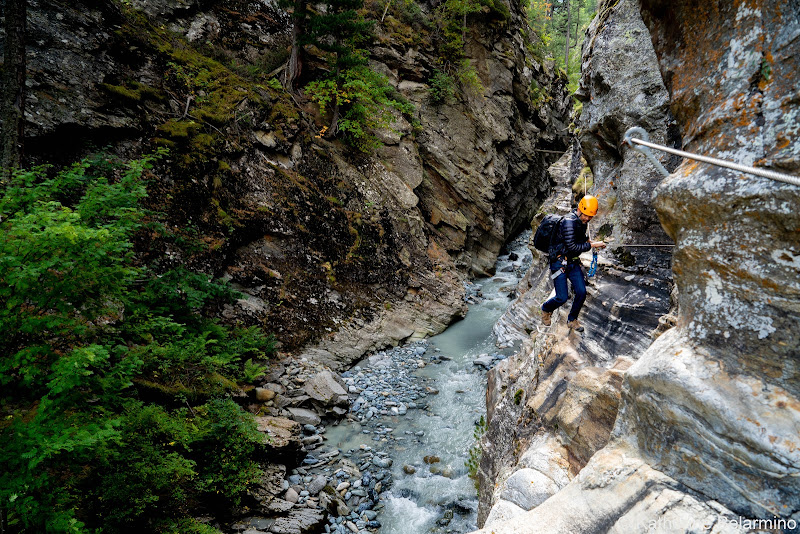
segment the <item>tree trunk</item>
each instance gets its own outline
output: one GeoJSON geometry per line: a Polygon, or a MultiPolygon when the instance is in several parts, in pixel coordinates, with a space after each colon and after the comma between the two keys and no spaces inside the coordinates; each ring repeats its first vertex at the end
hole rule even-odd
{"type": "Polygon", "coordinates": [[[565,72],[569,73],[568,68],[569,53],[570,43],[570,18],[571,14],[570,5],[570,1],[566,0],[567,10],[567,19],[565,31],[566,36],[565,43],[565,72]]]}
{"type": "Polygon", "coordinates": [[[466,47],[466,30],[467,20],[466,7],[465,10],[463,14],[462,31],[462,47],[466,47]]]}
{"type": "Polygon", "coordinates": [[[303,62],[302,54],[303,50],[300,39],[303,34],[305,25],[305,1],[299,0],[295,2],[293,14],[292,41],[290,56],[284,78],[284,85],[287,91],[294,94],[296,93],[296,84],[302,72],[303,62]]]}
{"type": "Polygon", "coordinates": [[[582,0],[578,0],[577,4],[576,21],[576,30],[575,34],[576,46],[577,48],[579,45],[579,32],[581,17],[581,9],[583,2],[582,0]]]}
{"type": "Polygon", "coordinates": [[[330,139],[334,138],[338,133],[339,129],[338,124],[340,107],[338,102],[334,106],[333,114],[330,126],[325,134],[325,138],[330,139]]]}
{"type": "MultiPolygon", "coordinates": [[[[338,120],[339,120],[340,108],[339,97],[337,96],[336,98],[331,121],[329,129],[325,132],[325,138],[332,139],[337,135],[339,131],[338,120]]],[[[339,93],[341,88],[339,86],[340,80],[339,82],[340,69],[337,64],[335,71],[335,78],[337,85],[337,93],[339,93]]]]}
{"type": "Polygon", "coordinates": [[[4,12],[6,37],[4,51],[3,88],[1,117],[3,122],[2,139],[2,173],[4,177],[9,175],[12,169],[19,167],[22,159],[23,149],[26,69],[25,42],[27,9],[27,0],[4,0],[4,12]]]}

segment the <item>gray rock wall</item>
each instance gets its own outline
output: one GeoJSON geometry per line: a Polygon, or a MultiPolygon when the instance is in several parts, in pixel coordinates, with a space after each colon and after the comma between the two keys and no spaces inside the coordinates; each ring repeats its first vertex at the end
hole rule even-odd
{"type": "MultiPolygon", "coordinates": [[[[524,467],[520,459],[544,438],[560,456],[571,477],[581,471],[593,454],[607,444],[617,415],[624,373],[673,319],[668,315],[673,303],[669,247],[628,247],[624,245],[672,244],[659,223],[650,194],[662,177],[640,153],[620,150],[619,144],[627,128],[637,124],[651,131],[653,138],[663,141],[674,135],[674,123],[649,36],[635,2],[602,3],[599,16],[591,24],[583,51],[581,84],[577,95],[584,104],[578,123],[581,150],[592,171],[593,186],[588,191],[600,199],[600,214],[590,223],[590,236],[609,240],[609,249],[600,252],[598,274],[589,282],[587,299],[579,319],[587,329],[582,335],[565,328],[568,303],[554,315],[554,327],[548,328],[540,324],[540,307],[553,288],[545,255],[534,250],[534,264],[518,290],[519,296],[494,328],[500,343],[524,342],[520,357],[491,372],[488,392],[489,428],[482,442],[485,452],[481,464],[481,488],[497,488],[482,492],[478,521],[492,527],[501,519],[525,511],[507,506],[503,497],[505,480],[524,467]]],[[[549,169],[555,186],[552,194],[540,208],[538,220],[546,213],[566,214],[575,206],[572,186],[580,166],[571,165],[576,156],[568,153],[549,169]]],[[[585,271],[590,266],[591,254],[584,254],[585,271]]]]}
{"type": "MultiPolygon", "coordinates": [[[[246,297],[223,313],[229,319],[263,324],[275,333],[289,352],[305,352],[335,367],[346,365],[367,351],[437,332],[464,313],[462,281],[468,274],[489,273],[502,244],[526,223],[547,190],[545,170],[554,155],[536,149],[564,149],[567,139],[565,124],[570,104],[565,92],[566,80],[534,56],[519,4],[505,4],[507,15],[483,12],[468,19],[466,54],[483,88],[437,106],[430,103],[428,81],[440,65],[429,36],[409,40],[401,36],[412,29],[389,14],[379,27],[370,62],[416,107],[417,129],[399,115],[391,131],[379,132],[385,146],[369,158],[315,136],[322,121],[311,103],[294,99],[269,84],[289,43],[290,18],[272,2],[243,0],[228,2],[166,2],[159,0],[80,2],[70,5],[30,0],[27,152],[32,162],[70,163],[95,147],[106,146],[125,158],[152,150],[154,142],[172,146],[172,157],[158,168],[159,183],[151,195],[153,207],[167,212],[177,228],[196,226],[209,247],[191,258],[170,250],[173,260],[230,280],[246,297]],[[232,71],[235,65],[265,70],[255,82],[232,71]],[[551,96],[534,104],[530,87],[540,87],[551,96]]],[[[422,4],[424,17],[433,6],[422,4]]]]}
{"type": "MultiPolygon", "coordinates": [[[[743,532],[758,527],[794,533],[800,521],[800,495],[797,487],[799,410],[797,365],[798,281],[798,198],[800,188],[692,162],[661,159],[673,173],[658,185],[639,155],[614,143],[629,126],[646,124],[656,142],[730,160],[800,174],[798,159],[796,79],[800,46],[800,11],[796,2],[742,3],[719,1],[699,5],[689,2],[604,2],[584,50],[583,92],[588,124],[581,142],[599,184],[633,183],[637,204],[646,190],[655,190],[643,220],[632,219],[620,192],[608,222],[626,238],[664,239],[662,231],[648,232],[656,212],[666,234],[676,243],[671,267],[676,287],[674,314],[663,326],[675,325],[633,357],[634,363],[620,374],[616,419],[606,444],[584,465],[572,464],[571,482],[530,512],[503,513],[481,533],[547,532],[743,532]],[[619,55],[635,48],[646,52],[637,63],[619,55]],[[638,35],[647,39],[639,44],[624,41],[638,35]],[[617,104],[604,102],[603,95],[616,95],[617,104]]],[[[525,346],[544,367],[523,363],[505,370],[491,385],[492,418],[511,424],[507,415],[525,412],[510,407],[510,386],[518,373],[531,381],[522,398],[556,394],[548,363],[565,351],[556,344],[550,348],[538,337],[525,346]]],[[[543,424],[538,434],[556,436],[559,446],[574,447],[574,436],[543,424]]],[[[572,358],[558,371],[568,379],[561,391],[580,385],[572,358]]],[[[507,447],[501,477],[523,467],[507,447]]],[[[658,269],[662,261],[634,255],[634,260],[658,269]]],[[[522,417],[513,424],[531,426],[522,417]]]]}
{"type": "MultiPolygon", "coordinates": [[[[648,461],[688,486],[715,499],[743,515],[762,518],[791,517],[800,522],[800,453],[796,447],[800,417],[800,374],[798,370],[800,302],[800,211],[800,187],[686,161],[655,190],[656,207],[664,227],[677,243],[673,266],[681,300],[677,328],[652,346],[629,376],[626,406],[618,424],[636,437],[648,461]],[[654,427],[671,429],[660,444],[650,441],[654,427]]],[[[684,138],[684,149],[741,163],[782,170],[796,176],[800,174],[800,143],[794,135],[799,126],[796,76],[800,68],[800,7],[795,1],[757,2],[748,5],[719,1],[697,11],[681,2],[667,9],[658,2],[643,2],[643,12],[650,28],[663,75],[672,96],[672,109],[684,138]]]]}

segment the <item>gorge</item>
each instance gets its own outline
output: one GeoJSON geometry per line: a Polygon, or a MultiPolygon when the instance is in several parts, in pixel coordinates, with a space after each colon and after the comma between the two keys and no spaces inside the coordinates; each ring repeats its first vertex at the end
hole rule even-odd
{"type": "MultiPolygon", "coordinates": [[[[25,434],[64,386],[49,378],[37,390],[17,353],[31,332],[11,332],[3,342],[3,441],[0,531],[257,533],[368,532],[587,533],[800,531],[800,379],[800,188],[656,152],[669,177],[621,140],[631,126],[642,126],[656,143],[797,176],[800,172],[800,68],[800,4],[791,0],[715,0],[706,3],[654,0],[601,0],[582,44],[580,81],[575,94],[527,21],[527,5],[505,0],[485,0],[455,17],[448,2],[365,2],[359,13],[375,22],[366,64],[388,82],[392,123],[375,126],[376,145],[366,151],[325,134],[331,119],[309,94],[284,87],[295,13],[269,0],[79,0],[70,3],[27,0],[25,163],[63,166],[100,153],[99,161],[132,160],[163,150],[143,172],[145,224],[131,240],[133,262],[166,284],[174,271],[188,278],[159,297],[196,304],[191,315],[275,335],[277,352],[268,358],[241,336],[251,369],[232,381],[212,357],[180,365],[207,369],[214,386],[167,380],[170,364],[140,371],[119,384],[121,395],[203,428],[229,421],[215,402],[230,399],[257,431],[253,452],[241,455],[258,464],[258,475],[230,501],[212,475],[190,484],[208,461],[201,453],[212,438],[190,441],[170,422],[152,440],[161,456],[130,456],[131,464],[178,465],[167,478],[124,479],[130,488],[158,488],[135,506],[119,497],[132,512],[113,524],[84,488],[114,469],[102,454],[123,442],[117,423],[64,432],[33,448],[25,434]],[[587,331],[568,330],[563,310],[544,328],[539,307],[552,290],[546,257],[528,246],[530,231],[548,213],[567,213],[586,191],[600,198],[600,214],[590,223],[590,236],[607,241],[580,317],[587,331]],[[232,298],[199,298],[200,280],[217,280],[236,293],[232,298]],[[64,500],[48,501],[48,479],[62,484],[64,500]],[[449,64],[457,90],[436,92],[449,64]],[[47,510],[27,520],[21,502],[47,510]],[[447,39],[460,39],[457,59],[447,39]]],[[[108,362],[125,363],[119,352],[162,329],[176,338],[181,328],[152,320],[129,336],[122,325],[138,316],[124,295],[102,299],[102,315],[84,320],[69,342],[95,348],[106,331],[115,331],[108,362]]],[[[321,47],[307,44],[301,87],[332,71],[321,47]]],[[[2,294],[5,328],[34,306],[26,288],[2,294]]],[[[78,385],[80,409],[114,413],[94,388],[78,385]]],[[[223,334],[209,333],[202,343],[181,347],[183,356],[229,342],[223,334]]],[[[13,199],[0,202],[0,225],[13,223],[13,199]]],[[[82,378],[110,365],[75,363],[82,378]]],[[[50,357],[65,360],[69,347],[57,343],[50,357]]],[[[4,282],[20,266],[3,258],[4,282]]],[[[145,292],[142,279],[130,279],[131,292],[145,292]]],[[[67,272],[56,261],[48,272],[67,272]]]]}

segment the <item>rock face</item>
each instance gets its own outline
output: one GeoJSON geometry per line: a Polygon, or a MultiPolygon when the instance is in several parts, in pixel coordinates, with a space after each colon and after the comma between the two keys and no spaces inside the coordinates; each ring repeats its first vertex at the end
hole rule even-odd
{"type": "MultiPolygon", "coordinates": [[[[707,165],[661,158],[672,174],[657,185],[641,155],[617,146],[622,133],[630,126],[647,124],[652,139],[697,153],[798,174],[800,146],[790,135],[798,126],[796,82],[800,12],[796,3],[781,1],[772,4],[717,1],[702,6],[644,0],[641,4],[623,1],[601,5],[584,47],[582,91],[587,129],[580,141],[600,189],[609,195],[617,185],[629,183],[636,195],[655,189],[644,220],[629,217],[636,211],[620,190],[606,223],[612,224],[614,238],[664,239],[660,230],[652,231],[652,213],[656,213],[666,234],[676,243],[671,265],[676,289],[670,316],[663,318],[652,343],[641,331],[639,348],[626,355],[612,344],[584,345],[554,327],[556,342],[537,332],[525,347],[526,356],[497,371],[486,394],[491,418],[484,449],[481,465],[487,481],[503,485],[525,469],[519,451],[540,449],[542,440],[552,440],[550,466],[568,465],[570,481],[543,503],[527,512],[508,506],[501,490],[481,504],[486,533],[561,532],[743,532],[759,526],[794,533],[800,522],[797,437],[800,420],[797,367],[799,282],[798,241],[800,188],[707,165]],[[568,422],[588,412],[598,428],[580,436],[568,422]],[[613,354],[615,363],[595,370],[578,359],[613,354]],[[501,438],[493,423],[516,429],[509,438],[501,438]],[[636,62],[627,54],[637,49],[642,56],[636,62]],[[613,96],[628,95],[616,104],[605,99],[613,96]]],[[[657,273],[664,261],[656,254],[615,254],[613,259],[657,273]]],[[[536,316],[530,309],[507,320],[502,332],[508,335],[536,316]]],[[[587,335],[593,330],[591,309],[603,298],[600,286],[587,302],[587,335]]],[[[540,287],[534,273],[528,294],[540,287]]]]}
{"type": "MultiPolygon", "coordinates": [[[[540,322],[540,305],[553,292],[545,255],[534,250],[534,264],[518,288],[518,297],[494,328],[499,341],[506,344],[521,340],[523,344],[518,356],[501,363],[488,374],[487,403],[488,429],[483,439],[483,450],[493,452],[482,455],[479,473],[482,488],[493,486],[494,491],[480,491],[479,521],[491,527],[527,510],[508,498],[507,483],[520,471],[537,468],[546,476],[529,487],[533,495],[553,495],[584,467],[595,452],[607,444],[618,412],[624,373],[650,344],[670,308],[671,280],[657,253],[629,258],[634,263],[624,265],[612,250],[600,253],[598,275],[589,282],[587,301],[579,319],[586,325],[586,332],[579,334],[566,328],[565,311],[555,312],[553,328],[544,328],[540,322]],[[544,458],[532,467],[525,465],[531,457],[544,458]],[[549,470],[556,468],[560,475],[555,478],[549,470]]],[[[572,202],[568,164],[572,154],[567,154],[549,169],[555,186],[553,194],[543,205],[540,213],[566,213],[572,202]]],[[[614,239],[617,231],[640,235],[618,221],[609,237],[614,239]]],[[[588,267],[592,255],[586,253],[583,264],[588,267]]],[[[649,206],[649,199],[640,197],[639,202],[649,206]]]]}
{"type": "MultiPolygon", "coordinates": [[[[798,246],[800,187],[685,161],[655,192],[655,203],[664,227],[677,243],[673,265],[681,309],[676,329],[653,345],[631,373],[619,429],[635,437],[648,461],[688,486],[715,499],[743,515],[762,518],[792,517],[800,522],[800,481],[796,476],[800,455],[796,445],[800,420],[800,372],[796,366],[799,342],[800,250],[798,246]],[[652,444],[645,438],[654,429],[666,426],[674,432],[664,443],[652,444]],[[665,398],[671,399],[668,410],[646,417],[665,398]]],[[[780,1],[773,4],[718,2],[697,13],[680,1],[676,13],[667,15],[659,3],[644,2],[642,11],[648,22],[686,150],[800,175],[800,145],[792,134],[799,126],[796,78],[800,67],[800,7],[796,2],[780,1]],[[691,36],[700,30],[705,37],[701,43],[691,36]]]]}
{"type": "MultiPolygon", "coordinates": [[[[135,157],[162,144],[172,151],[157,167],[158,183],[151,188],[152,208],[166,212],[177,233],[192,231],[203,237],[189,249],[159,243],[170,262],[228,279],[243,297],[222,311],[228,320],[262,325],[274,332],[287,352],[309,356],[339,369],[369,351],[439,332],[464,313],[464,276],[490,271],[501,245],[527,221],[547,189],[545,170],[554,155],[540,150],[563,150],[569,102],[564,83],[551,64],[535,59],[519,4],[497,1],[498,11],[469,18],[465,54],[480,86],[440,105],[431,103],[429,82],[440,65],[428,29],[413,39],[398,38],[412,29],[392,9],[377,29],[370,62],[416,108],[413,116],[397,116],[391,131],[378,132],[384,146],[373,155],[360,155],[343,145],[318,138],[318,114],[309,102],[290,98],[271,77],[285,60],[290,17],[270,2],[169,2],[153,0],[82,2],[67,5],[33,0],[29,4],[29,84],[26,148],[32,162],[69,162],[86,154],[88,145],[103,145],[123,157],[135,157]],[[550,99],[533,99],[532,86],[551,94],[550,99]]],[[[433,7],[423,2],[420,16],[429,17],[433,7]]]]}

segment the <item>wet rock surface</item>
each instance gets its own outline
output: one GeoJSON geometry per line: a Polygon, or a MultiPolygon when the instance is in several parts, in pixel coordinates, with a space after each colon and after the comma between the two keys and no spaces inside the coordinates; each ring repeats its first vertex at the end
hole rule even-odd
{"type": "MultiPolygon", "coordinates": [[[[270,448],[295,451],[296,461],[268,468],[270,475],[251,495],[257,503],[250,508],[263,514],[246,517],[227,529],[245,528],[261,532],[308,532],[322,530],[330,533],[423,532],[434,526],[464,531],[475,527],[477,501],[464,464],[473,441],[473,425],[483,407],[479,405],[485,366],[473,363],[483,357],[490,368],[506,359],[506,352],[484,350],[494,344],[456,347],[474,353],[460,354],[439,347],[435,338],[373,353],[351,369],[338,374],[310,359],[286,360],[259,389],[280,392],[251,406],[253,410],[268,411],[273,415],[256,417],[260,428],[270,436],[270,448]],[[344,418],[330,408],[348,407],[344,418]],[[442,383],[443,373],[459,384],[442,383]],[[417,516],[409,523],[406,515],[417,516]],[[456,436],[441,440],[443,434],[456,436]]],[[[530,254],[519,250],[528,240],[527,234],[512,242],[512,252],[504,253],[500,264],[505,273],[488,282],[495,285],[487,290],[486,282],[465,284],[465,298],[477,310],[492,302],[500,308],[491,312],[497,316],[509,302],[505,288],[512,287],[530,262],[530,254]]],[[[490,334],[492,323],[477,319],[486,335],[490,334]]]]}

